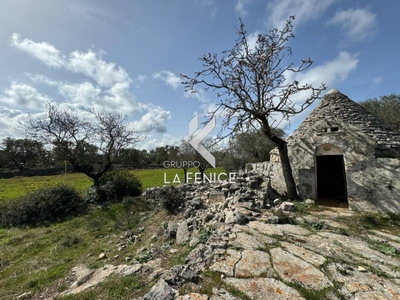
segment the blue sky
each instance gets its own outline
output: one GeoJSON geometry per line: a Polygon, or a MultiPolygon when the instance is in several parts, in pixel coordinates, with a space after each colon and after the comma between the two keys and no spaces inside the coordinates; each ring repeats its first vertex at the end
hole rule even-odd
{"type": "MultiPolygon", "coordinates": [[[[24,120],[28,113],[39,114],[44,112],[46,103],[54,101],[84,117],[90,118],[88,111],[94,109],[127,114],[132,127],[147,138],[137,147],[149,149],[167,144],[179,144],[180,139],[188,135],[188,123],[195,113],[203,115],[205,109],[214,107],[219,101],[212,92],[200,91],[194,95],[185,93],[179,74],[191,74],[202,69],[199,58],[207,52],[218,53],[233,46],[241,17],[250,38],[275,27],[281,28],[289,15],[297,15],[294,24],[295,39],[290,42],[293,52],[292,61],[297,64],[301,59],[311,57],[315,64],[299,77],[301,83],[326,83],[329,89],[336,88],[356,101],[399,92],[400,1],[334,0],[225,0],[177,0],[173,1],[151,0],[144,1],[128,0],[105,1],[101,0],[34,0],[0,0],[0,139],[10,136],[22,138],[23,132],[18,128],[18,120],[24,120]]],[[[287,131],[291,133],[308,112],[293,119],[287,131]]]]}

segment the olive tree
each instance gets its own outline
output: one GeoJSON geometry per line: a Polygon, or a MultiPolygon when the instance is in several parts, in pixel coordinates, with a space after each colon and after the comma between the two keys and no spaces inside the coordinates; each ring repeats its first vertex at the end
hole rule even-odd
{"type": "Polygon", "coordinates": [[[93,121],[79,117],[76,113],[57,107],[55,104],[49,103],[47,112],[41,116],[29,115],[26,127],[26,134],[30,137],[52,146],[58,157],[67,160],[77,171],[85,174],[93,180],[95,188],[99,185],[100,178],[117,162],[120,150],[139,140],[133,130],[129,128],[126,123],[127,117],[119,114],[92,111],[93,121]]]}
{"type": "Polygon", "coordinates": [[[290,121],[290,117],[299,114],[309,107],[315,100],[319,98],[322,91],[326,89],[323,83],[317,88],[309,84],[301,84],[296,80],[289,80],[291,75],[304,71],[313,64],[310,58],[304,59],[296,66],[292,63],[286,64],[287,56],[291,55],[292,51],[288,43],[294,36],[292,23],[294,15],[287,20],[284,29],[272,29],[267,33],[258,35],[254,45],[249,43],[244,24],[240,21],[240,26],[237,33],[238,37],[232,49],[223,51],[221,57],[216,54],[209,53],[200,58],[203,68],[192,76],[181,74],[186,91],[196,92],[196,87],[203,87],[206,91],[210,89],[215,92],[220,102],[216,110],[210,113],[210,119],[222,111],[223,119],[221,134],[228,131],[229,136],[239,132],[246,132],[252,129],[259,130],[278,147],[279,153],[288,194],[291,199],[298,198],[296,187],[288,155],[287,142],[282,138],[274,134],[273,129],[284,120],[290,121]],[[302,92],[308,92],[301,104],[295,102],[291,97],[302,92]]]}

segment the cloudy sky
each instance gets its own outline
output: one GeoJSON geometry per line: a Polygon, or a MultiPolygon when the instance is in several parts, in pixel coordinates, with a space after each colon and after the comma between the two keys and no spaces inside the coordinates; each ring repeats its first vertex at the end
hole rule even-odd
{"type": "MultiPolygon", "coordinates": [[[[336,88],[356,101],[399,92],[400,1],[338,0],[170,0],[117,0],[113,1],[97,0],[0,0],[0,139],[10,136],[22,137],[23,133],[18,127],[18,120],[24,120],[28,114],[41,114],[49,101],[53,101],[85,117],[91,109],[127,114],[136,131],[147,137],[138,147],[149,149],[166,144],[175,144],[188,134],[188,122],[196,112],[201,116],[218,101],[213,93],[186,94],[178,74],[191,74],[202,69],[198,57],[208,52],[218,53],[233,46],[240,17],[250,37],[276,27],[280,29],[290,15],[297,15],[294,22],[296,38],[290,43],[293,51],[292,62],[297,63],[303,58],[311,57],[315,64],[300,76],[301,81],[318,85],[323,81],[329,89],[336,88]]],[[[293,131],[304,114],[293,121],[287,132],[293,131]]]]}

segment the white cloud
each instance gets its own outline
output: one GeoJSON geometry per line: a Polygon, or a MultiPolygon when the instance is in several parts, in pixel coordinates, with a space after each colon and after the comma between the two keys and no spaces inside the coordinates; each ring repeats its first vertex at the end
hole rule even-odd
{"type": "Polygon", "coordinates": [[[213,0],[196,0],[196,2],[202,6],[202,7],[211,9],[211,13],[210,16],[213,17],[214,17],[217,11],[217,7],[215,1],[213,0]]]}
{"type": "Polygon", "coordinates": [[[112,63],[107,62],[102,59],[102,52],[97,53],[90,49],[86,52],[75,51],[66,56],[52,45],[46,42],[35,42],[28,39],[20,40],[20,34],[14,33],[11,39],[11,45],[27,53],[43,62],[50,67],[59,68],[64,68],[72,72],[82,74],[93,79],[101,86],[110,87],[119,82],[130,81],[130,78],[124,69],[112,63]]]}
{"type": "Polygon", "coordinates": [[[46,95],[39,93],[35,88],[25,84],[21,84],[16,82],[12,82],[10,87],[8,89],[4,90],[2,95],[0,95],[0,103],[6,105],[10,107],[18,107],[32,109],[41,109],[45,107],[46,103],[50,102],[52,99],[46,95]]]}
{"type": "MultiPolygon", "coordinates": [[[[111,62],[107,62],[102,59],[103,52],[97,53],[90,49],[86,52],[74,51],[68,55],[64,55],[53,46],[46,42],[37,43],[27,39],[21,40],[19,34],[14,34],[12,38],[12,45],[40,60],[50,67],[55,68],[63,68],[73,73],[81,74],[94,80],[96,84],[86,81],[79,83],[70,83],[54,80],[40,74],[26,74],[33,82],[40,83],[57,88],[58,92],[68,102],[58,101],[61,107],[73,111],[83,118],[90,118],[89,113],[93,108],[98,111],[105,111],[122,114],[131,114],[145,112],[141,119],[132,123],[137,131],[144,132],[149,132],[153,130],[157,132],[166,132],[165,122],[171,117],[171,113],[158,106],[138,102],[129,89],[132,81],[124,69],[111,62]]],[[[10,89],[5,91],[0,97],[0,103],[42,109],[51,99],[39,93],[34,87],[13,83],[10,89]]],[[[152,76],[159,78],[175,89],[180,85],[180,79],[174,73],[167,71],[161,71],[152,76]]],[[[142,82],[148,78],[140,75],[136,81],[142,82]]]]}
{"type": "MultiPolygon", "coordinates": [[[[338,54],[336,58],[323,64],[313,67],[302,73],[294,73],[285,74],[288,83],[297,80],[299,85],[310,84],[315,87],[319,87],[321,83],[325,83],[328,90],[335,88],[340,83],[347,79],[350,73],[356,70],[358,63],[358,55],[343,51],[338,54]]],[[[293,95],[290,99],[292,103],[300,105],[310,96],[310,91],[305,91],[293,95]]],[[[291,124],[296,124],[305,118],[315,106],[314,104],[301,113],[293,116],[289,119],[291,124]]],[[[285,130],[289,130],[289,121],[281,119],[281,114],[276,114],[273,118],[269,118],[272,124],[274,119],[277,121],[273,124],[285,130]]]]}
{"type": "Polygon", "coordinates": [[[88,82],[82,82],[84,83],[74,84],[59,83],[58,86],[59,93],[63,96],[68,100],[74,103],[78,103],[85,106],[91,106],[99,101],[99,97],[101,93],[101,88],[95,87],[92,83],[88,82]]]}
{"type": "Polygon", "coordinates": [[[308,83],[316,86],[323,82],[328,86],[328,89],[333,88],[334,85],[339,83],[347,79],[349,74],[354,71],[357,67],[358,61],[358,54],[351,54],[345,51],[341,51],[336,58],[321,65],[316,66],[311,68],[304,72],[296,74],[294,79],[299,81],[301,85],[308,83]]]}
{"type": "Polygon", "coordinates": [[[189,91],[185,91],[184,93],[184,97],[187,98],[192,98],[198,100],[198,101],[204,103],[208,103],[212,101],[208,98],[207,94],[203,89],[199,88],[200,89],[196,89],[196,90],[194,93],[189,91]]]}
{"type": "Polygon", "coordinates": [[[129,82],[124,82],[116,83],[113,87],[106,91],[106,95],[101,98],[101,102],[97,103],[102,106],[103,105],[113,111],[117,111],[125,113],[134,113],[141,112],[140,103],[138,103],[135,97],[130,91],[130,86],[129,82]]]}
{"type": "Polygon", "coordinates": [[[149,150],[168,145],[171,146],[179,146],[181,142],[184,137],[175,137],[168,134],[163,134],[161,138],[156,138],[155,139],[153,135],[148,135],[146,139],[141,143],[140,148],[143,149],[149,150]]]}
{"type": "Polygon", "coordinates": [[[328,25],[336,25],[340,26],[346,37],[347,41],[353,42],[366,40],[375,34],[377,24],[376,19],[376,14],[372,13],[365,9],[347,9],[349,10],[341,11],[337,12],[333,18],[327,22],[328,25]]]}
{"type": "Polygon", "coordinates": [[[135,79],[133,81],[135,87],[140,87],[140,85],[144,83],[147,79],[148,81],[148,76],[144,75],[140,75],[135,79]]]}
{"type": "Polygon", "coordinates": [[[11,37],[11,45],[23,51],[28,53],[32,56],[42,61],[47,65],[52,67],[57,68],[65,67],[66,61],[64,55],[57,49],[52,45],[46,42],[41,42],[37,43],[27,39],[21,40],[20,34],[14,32],[11,37]]]}
{"type": "Polygon", "coordinates": [[[100,86],[108,87],[112,87],[114,84],[127,81],[130,81],[129,76],[123,68],[117,66],[113,63],[106,62],[103,60],[101,58],[102,53],[96,53],[91,50],[86,51],[88,52],[83,52],[75,51],[70,54],[67,66],[69,70],[76,73],[80,73],[95,80],[100,86]]]}
{"type": "Polygon", "coordinates": [[[378,85],[376,84],[380,84],[383,80],[384,78],[381,76],[377,76],[379,77],[375,77],[373,80],[373,84],[378,85]]]}
{"type": "Polygon", "coordinates": [[[176,89],[181,85],[181,81],[180,77],[176,75],[172,72],[168,71],[160,71],[153,74],[152,77],[156,79],[159,79],[166,83],[166,84],[174,89],[176,89]]]}
{"type": "Polygon", "coordinates": [[[250,3],[250,0],[238,0],[236,5],[235,7],[235,11],[239,16],[244,17],[248,15],[248,12],[245,7],[247,5],[250,3]]]}
{"type": "Polygon", "coordinates": [[[296,17],[295,23],[297,24],[320,18],[323,15],[330,5],[331,5],[337,0],[273,0],[268,3],[267,8],[268,12],[267,19],[267,25],[276,28],[281,29],[285,27],[286,21],[290,16],[295,15],[296,17]]]}
{"type": "Polygon", "coordinates": [[[167,131],[165,124],[166,120],[167,122],[171,117],[170,111],[165,111],[162,107],[153,105],[143,105],[143,108],[147,110],[147,114],[146,112],[139,121],[133,121],[132,124],[133,128],[136,132],[143,133],[147,133],[153,130],[162,133],[167,131]]]}
{"type": "Polygon", "coordinates": [[[21,128],[19,121],[21,117],[26,117],[26,114],[25,114],[20,110],[11,109],[7,107],[1,106],[0,107],[0,139],[3,139],[7,137],[19,138],[23,138],[24,131],[21,128]]]}

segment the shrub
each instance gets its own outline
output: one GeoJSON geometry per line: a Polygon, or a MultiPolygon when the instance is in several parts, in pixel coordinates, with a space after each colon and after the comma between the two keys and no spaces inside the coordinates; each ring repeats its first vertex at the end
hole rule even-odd
{"type": "Polygon", "coordinates": [[[38,226],[60,221],[69,217],[77,215],[85,210],[86,206],[82,198],[74,188],[63,185],[59,185],[51,188],[37,190],[20,198],[10,201],[0,206],[0,225],[3,227],[13,227],[38,226]]]}
{"type": "Polygon", "coordinates": [[[138,178],[133,174],[128,171],[124,170],[118,170],[105,173],[100,179],[99,183],[100,185],[96,191],[97,195],[89,197],[96,202],[101,203],[107,203],[121,201],[126,197],[139,196],[142,191],[142,185],[138,178]]]}

